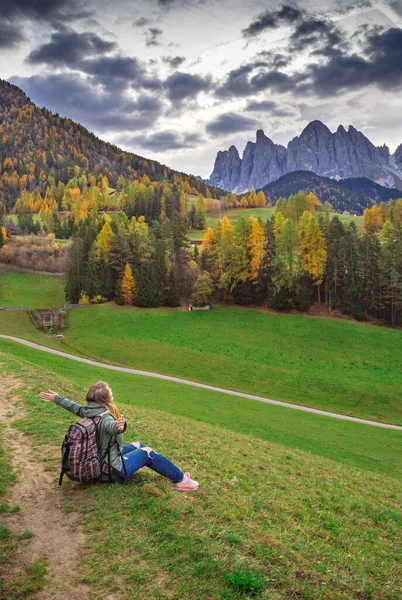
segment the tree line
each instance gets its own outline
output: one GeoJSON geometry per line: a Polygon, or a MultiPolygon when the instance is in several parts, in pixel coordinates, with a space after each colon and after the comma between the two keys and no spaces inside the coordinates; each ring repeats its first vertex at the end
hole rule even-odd
{"type": "Polygon", "coordinates": [[[346,225],[336,216],[331,219],[329,211],[323,211],[315,195],[301,192],[279,202],[267,222],[252,216],[239,218],[233,225],[225,215],[213,228],[207,228],[200,249],[190,246],[186,238],[187,226],[186,220],[179,210],[161,220],[146,220],[143,215],[130,217],[123,211],[93,219],[90,215],[81,222],[72,244],[67,272],[66,296],[70,302],[97,302],[113,298],[120,303],[154,307],[162,305],[177,306],[182,299],[201,305],[214,299],[223,302],[234,302],[244,305],[267,305],[275,309],[295,309],[305,311],[317,302],[331,310],[337,310],[361,320],[377,318],[395,326],[401,317],[402,291],[402,200],[393,201],[382,207],[383,224],[373,226],[371,215],[365,215],[366,228],[360,233],[353,221],[346,225]]]}

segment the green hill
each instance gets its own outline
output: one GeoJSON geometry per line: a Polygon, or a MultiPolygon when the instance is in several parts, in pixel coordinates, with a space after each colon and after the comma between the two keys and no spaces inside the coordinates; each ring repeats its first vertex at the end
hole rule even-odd
{"type": "Polygon", "coordinates": [[[274,181],[263,188],[266,197],[274,203],[281,197],[287,197],[301,190],[308,192],[314,192],[322,202],[329,201],[337,212],[352,211],[362,214],[365,208],[371,207],[373,203],[386,202],[391,199],[399,199],[402,195],[402,191],[394,188],[386,188],[366,178],[351,178],[336,180],[320,176],[309,171],[295,171],[287,174],[274,181]]]}
{"type": "MultiPolygon", "coordinates": [[[[395,600],[402,582],[399,566],[401,514],[399,500],[402,490],[400,481],[383,473],[372,473],[303,451],[290,448],[279,439],[274,443],[253,430],[245,431],[245,421],[222,401],[201,390],[178,390],[176,385],[117,373],[106,373],[129,423],[126,440],[142,439],[190,471],[202,486],[196,494],[179,495],[165,480],[146,469],[134,476],[133,484],[126,486],[83,486],[67,483],[57,491],[64,510],[77,514],[86,534],[85,546],[79,550],[78,582],[89,584],[94,595],[100,598],[111,593],[120,598],[182,599],[219,598],[224,599],[261,598],[283,600],[295,598],[395,600]],[[238,429],[225,425],[224,418],[236,421],[238,429]],[[216,401],[217,413],[211,409],[210,401],[216,401]],[[183,416],[183,404],[190,408],[183,416]]],[[[21,385],[6,402],[20,402],[21,416],[14,426],[26,433],[28,446],[36,447],[36,455],[42,457],[56,485],[59,445],[72,416],[55,406],[41,403],[37,395],[41,389],[56,388],[74,399],[81,399],[90,382],[107,377],[102,370],[47,356],[9,343],[0,342],[3,387],[8,376],[21,385]]],[[[365,440],[366,451],[361,446],[355,457],[362,458],[376,438],[378,455],[388,455],[388,465],[395,464],[399,433],[307,415],[303,426],[288,420],[289,429],[300,431],[316,420],[323,439],[330,440],[337,426],[337,446],[347,445],[353,456],[353,445],[365,440]]],[[[43,562],[41,580],[32,581],[35,564],[19,576],[25,580],[6,581],[3,590],[5,597],[20,597],[21,591],[46,584],[43,562]]],[[[3,558],[12,560],[14,548],[30,542],[2,528],[3,558]]],[[[254,404],[255,410],[267,413],[265,424],[255,413],[261,431],[270,431],[278,407],[254,404]]],[[[4,482],[10,484],[10,473],[4,453],[0,459],[4,482]]],[[[13,509],[3,486],[2,491],[3,512],[13,509]]],[[[253,404],[248,403],[248,412],[253,415],[253,404]]]]}

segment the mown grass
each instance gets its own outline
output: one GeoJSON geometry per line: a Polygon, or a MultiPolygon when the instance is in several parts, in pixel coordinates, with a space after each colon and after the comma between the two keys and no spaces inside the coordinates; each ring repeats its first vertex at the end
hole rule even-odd
{"type": "MultiPolygon", "coordinates": [[[[222,427],[168,414],[164,411],[122,401],[121,406],[130,424],[125,441],[142,439],[191,472],[201,483],[198,493],[178,494],[167,481],[146,469],[135,475],[131,486],[81,486],[67,482],[60,490],[60,503],[67,510],[79,510],[88,537],[80,574],[82,581],[89,584],[97,598],[116,593],[123,599],[186,599],[214,598],[227,600],[247,598],[282,600],[293,598],[316,599],[397,600],[401,586],[401,482],[383,475],[362,471],[248,435],[231,432],[222,427]]],[[[36,394],[41,388],[62,387],[73,399],[82,396],[82,385],[55,364],[52,372],[44,368],[35,371],[27,362],[3,355],[0,359],[4,367],[25,382],[24,401],[26,414],[16,425],[44,448],[60,443],[72,415],[53,405],[41,403],[36,394]]],[[[56,468],[57,462],[50,457],[51,464],[56,468]]],[[[87,370],[89,380],[95,374],[87,370]]]]}
{"type": "Polygon", "coordinates": [[[139,309],[123,307],[110,303],[102,305],[70,311],[63,347],[69,352],[82,354],[111,363],[172,375],[280,400],[369,419],[402,424],[402,371],[400,367],[400,358],[402,351],[402,331],[339,320],[298,315],[284,315],[252,310],[219,306],[208,312],[190,312],[173,309],[139,309]]]}
{"type": "Polygon", "coordinates": [[[23,271],[13,270],[0,265],[0,306],[26,306],[37,309],[48,309],[59,308],[63,306],[65,302],[64,289],[64,278],[56,276],[45,275],[23,271]]]}
{"type": "MultiPolygon", "coordinates": [[[[188,418],[262,440],[278,443],[289,448],[296,448],[352,466],[402,478],[402,465],[398,458],[401,448],[402,432],[347,422],[275,406],[157,379],[109,371],[30,349],[11,342],[0,341],[0,350],[10,358],[15,357],[20,361],[28,361],[34,368],[36,373],[54,372],[54,382],[49,386],[53,390],[59,380],[75,382],[80,391],[80,396],[84,397],[89,386],[95,381],[106,380],[112,387],[116,398],[127,405],[165,411],[167,421],[173,416],[188,418]]],[[[58,391],[65,394],[68,387],[58,391]]],[[[44,432],[49,428],[44,423],[44,432]]]]}

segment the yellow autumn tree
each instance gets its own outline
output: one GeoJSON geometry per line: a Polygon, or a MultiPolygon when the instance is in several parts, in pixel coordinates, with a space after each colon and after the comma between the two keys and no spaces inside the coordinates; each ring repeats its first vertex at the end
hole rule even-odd
{"type": "Polygon", "coordinates": [[[263,191],[261,190],[260,190],[257,195],[257,207],[265,207],[267,203],[266,201],[266,197],[263,191]]]}
{"type": "Polygon", "coordinates": [[[211,249],[213,245],[214,239],[214,233],[211,227],[208,227],[204,235],[201,246],[203,251],[207,251],[211,249]]]}
{"type": "Polygon", "coordinates": [[[96,253],[98,258],[102,258],[106,261],[108,261],[108,253],[110,249],[112,244],[113,234],[111,227],[106,221],[96,239],[95,245],[96,249],[96,253]]]}
{"type": "Polygon", "coordinates": [[[121,296],[124,304],[129,305],[133,305],[134,300],[136,296],[137,292],[135,281],[132,270],[129,264],[126,262],[124,274],[121,285],[121,296]]]}
{"type": "Polygon", "coordinates": [[[250,256],[250,260],[248,272],[248,279],[252,281],[256,281],[260,270],[263,256],[264,244],[264,230],[256,217],[250,217],[251,227],[251,231],[248,239],[248,243],[250,256]]]}
{"type": "Polygon", "coordinates": [[[308,209],[310,213],[311,213],[314,217],[316,213],[316,209],[321,206],[321,203],[317,196],[312,192],[311,192],[306,195],[305,199],[308,205],[308,209]]]}

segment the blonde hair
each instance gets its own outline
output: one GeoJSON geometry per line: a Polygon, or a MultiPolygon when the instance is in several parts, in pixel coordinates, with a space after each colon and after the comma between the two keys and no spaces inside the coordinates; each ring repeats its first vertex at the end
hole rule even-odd
{"type": "Polygon", "coordinates": [[[86,402],[94,402],[106,408],[107,412],[109,412],[116,420],[120,417],[119,411],[117,406],[114,402],[110,390],[109,386],[106,382],[100,381],[91,386],[86,396],[86,402]]]}

